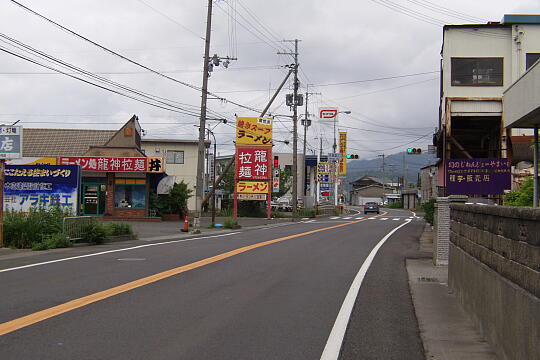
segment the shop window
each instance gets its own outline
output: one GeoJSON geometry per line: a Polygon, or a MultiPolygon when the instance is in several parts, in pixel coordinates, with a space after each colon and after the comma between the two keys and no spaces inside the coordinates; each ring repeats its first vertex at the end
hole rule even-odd
{"type": "Polygon", "coordinates": [[[503,86],[503,58],[451,58],[451,82],[452,86],[503,86]]]}
{"type": "Polygon", "coordinates": [[[184,151],[167,151],[166,156],[166,163],[169,164],[184,164],[184,151]]]}
{"type": "Polygon", "coordinates": [[[116,208],[146,209],[146,179],[116,179],[115,182],[114,199],[116,208]]]}
{"type": "Polygon", "coordinates": [[[526,56],[526,69],[528,70],[534,63],[540,59],[540,53],[527,53],[526,56]]]}

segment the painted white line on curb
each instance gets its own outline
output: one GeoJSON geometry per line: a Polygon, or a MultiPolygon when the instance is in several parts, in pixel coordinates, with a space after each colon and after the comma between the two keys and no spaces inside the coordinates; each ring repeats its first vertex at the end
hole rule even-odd
{"type": "Polygon", "coordinates": [[[335,216],[333,217],[328,218],[332,220],[333,220],[341,218],[339,216],[335,216]]]}
{"type": "Polygon", "coordinates": [[[396,221],[400,219],[398,218],[393,218],[392,220],[396,221]]]}
{"type": "Polygon", "coordinates": [[[352,218],[353,217],[345,217],[342,219],[347,220],[348,220],[352,218]]]}
{"type": "Polygon", "coordinates": [[[111,250],[95,253],[88,254],[53,260],[21,266],[10,268],[0,270],[0,273],[23,269],[28,268],[49,264],[71,260],[102,255],[112,253],[126,251],[148,247],[162,245],[184,242],[205,239],[228,236],[234,235],[240,232],[234,232],[232,233],[222,234],[209,236],[192,238],[156,243],[141,245],[133,247],[111,250]]]}
{"type": "Polygon", "coordinates": [[[367,219],[377,219],[374,217],[370,217],[367,219]]]}
{"type": "Polygon", "coordinates": [[[356,220],[360,220],[364,218],[362,217],[357,217],[356,220]]]}
{"type": "Polygon", "coordinates": [[[344,300],[328,339],[326,345],[320,358],[322,360],[337,360],[339,356],[348,323],[357,297],[364,278],[372,262],[378,251],[387,240],[392,235],[400,228],[408,224],[411,221],[407,219],[404,223],[396,227],[383,237],[371,251],[359,270],[352,283],[344,300]]]}

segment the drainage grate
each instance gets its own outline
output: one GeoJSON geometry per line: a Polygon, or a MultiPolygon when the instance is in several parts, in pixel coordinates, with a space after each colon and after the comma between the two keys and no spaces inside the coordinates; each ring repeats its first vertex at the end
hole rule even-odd
{"type": "Polygon", "coordinates": [[[418,282],[425,282],[438,283],[440,282],[438,278],[432,277],[419,277],[418,280],[418,282]]]}

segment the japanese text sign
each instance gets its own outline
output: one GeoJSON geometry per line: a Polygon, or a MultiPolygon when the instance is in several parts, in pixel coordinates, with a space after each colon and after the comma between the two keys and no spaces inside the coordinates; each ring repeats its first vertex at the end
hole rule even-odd
{"type": "Polygon", "coordinates": [[[480,194],[484,195],[493,194],[502,194],[505,189],[510,189],[511,185],[511,178],[510,163],[508,159],[501,158],[483,159],[450,159],[446,161],[446,185],[448,194],[460,194],[465,195],[480,194]]]}
{"type": "Polygon", "coordinates": [[[333,163],[327,162],[319,162],[317,166],[317,174],[320,175],[325,175],[330,174],[335,172],[335,167],[333,163]]]}
{"type": "Polygon", "coordinates": [[[76,214],[78,205],[78,198],[80,178],[79,166],[37,165],[7,165],[5,169],[4,198],[4,210],[28,212],[32,208],[58,206],[67,211],[76,214]]]}
{"type": "Polygon", "coordinates": [[[319,118],[321,122],[329,121],[332,122],[336,121],[336,120],[338,113],[338,109],[336,108],[328,108],[324,107],[326,108],[319,108],[319,118]]]}
{"type": "Polygon", "coordinates": [[[271,157],[271,147],[257,148],[246,148],[238,147],[236,150],[236,179],[243,180],[269,180],[271,177],[271,165],[270,161],[271,157]]]}
{"type": "Polygon", "coordinates": [[[347,144],[347,133],[345,132],[340,132],[339,135],[339,151],[342,155],[342,157],[340,161],[339,162],[339,174],[344,176],[347,172],[346,164],[347,144]]]}
{"type": "Polygon", "coordinates": [[[237,199],[239,200],[258,201],[266,201],[267,199],[267,195],[265,194],[237,194],[237,199]]]}
{"type": "Polygon", "coordinates": [[[20,158],[22,151],[22,134],[20,126],[0,126],[0,158],[5,159],[13,159],[20,158]]]}
{"type": "Polygon", "coordinates": [[[60,165],[80,165],[82,170],[87,171],[123,172],[161,173],[164,171],[162,161],[160,158],[145,158],[123,157],[77,157],[61,156],[59,160],[60,165]]]}
{"type": "Polygon", "coordinates": [[[261,194],[265,194],[269,193],[270,186],[268,181],[238,181],[236,184],[236,189],[237,193],[242,193],[261,194]]]}
{"type": "Polygon", "coordinates": [[[265,145],[272,146],[272,118],[241,117],[236,118],[236,145],[265,145]]]}

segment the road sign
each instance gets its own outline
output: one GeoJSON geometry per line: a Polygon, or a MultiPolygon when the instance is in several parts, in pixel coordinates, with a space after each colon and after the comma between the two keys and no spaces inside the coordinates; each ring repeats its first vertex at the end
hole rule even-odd
{"type": "Polygon", "coordinates": [[[15,159],[21,157],[22,149],[22,128],[19,126],[0,126],[0,159],[15,159]]]}

